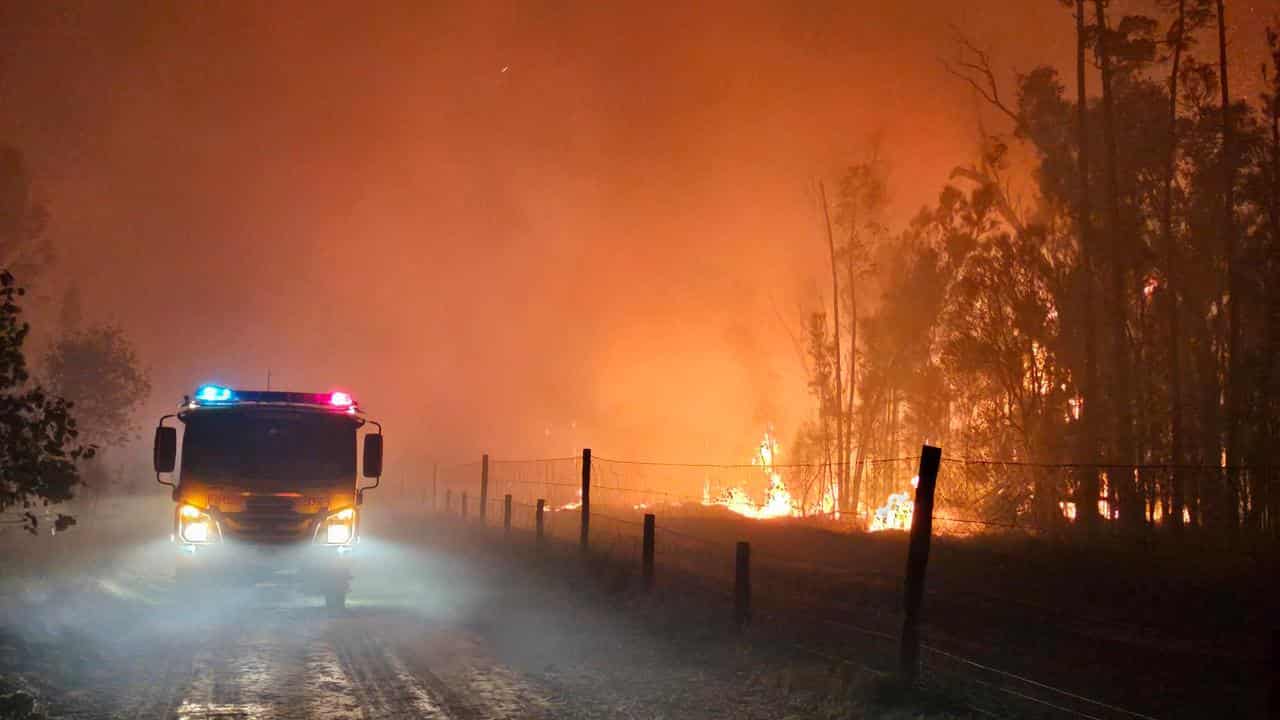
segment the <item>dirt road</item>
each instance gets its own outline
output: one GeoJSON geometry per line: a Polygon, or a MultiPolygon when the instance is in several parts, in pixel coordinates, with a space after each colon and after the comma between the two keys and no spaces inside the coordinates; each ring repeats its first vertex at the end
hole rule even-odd
{"type": "Polygon", "coordinates": [[[434,609],[411,595],[422,589],[410,581],[410,592],[393,599],[377,592],[377,575],[368,596],[353,592],[351,608],[338,612],[327,610],[319,599],[302,596],[287,587],[261,586],[191,598],[177,591],[167,578],[144,573],[126,577],[119,572],[27,595],[34,604],[7,604],[0,639],[9,666],[35,685],[54,716],[73,718],[178,718],[184,720],[221,720],[377,718],[534,718],[554,716],[548,693],[486,652],[484,639],[464,625],[467,615],[438,605],[434,609]]]}
{"type": "Polygon", "coordinates": [[[21,682],[34,691],[48,718],[175,718],[187,720],[450,718],[759,718],[784,716],[789,702],[763,679],[760,658],[724,639],[722,629],[666,632],[629,617],[597,594],[569,592],[554,583],[514,579],[476,557],[464,557],[427,543],[374,539],[359,548],[363,557],[345,611],[328,611],[321,600],[272,583],[193,594],[173,580],[170,544],[163,540],[68,545],[74,552],[7,570],[0,583],[0,682],[21,682]]]}
{"type": "Polygon", "coordinates": [[[487,654],[478,638],[446,623],[422,619],[403,611],[360,608],[336,616],[320,607],[259,607],[246,609],[217,624],[192,628],[184,637],[144,654],[134,666],[114,678],[119,704],[112,715],[190,720],[254,720],[263,718],[335,720],[339,718],[536,718],[553,716],[546,692],[487,654]]]}

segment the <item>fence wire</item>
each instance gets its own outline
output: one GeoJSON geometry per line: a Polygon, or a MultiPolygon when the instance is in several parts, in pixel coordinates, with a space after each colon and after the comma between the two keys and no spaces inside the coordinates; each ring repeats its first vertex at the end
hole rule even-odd
{"type": "MultiPolygon", "coordinates": [[[[753,605],[759,616],[779,620],[801,608],[829,632],[794,644],[799,652],[864,665],[871,647],[848,643],[855,635],[880,644],[875,650],[887,657],[896,641],[902,579],[901,560],[884,562],[883,551],[902,552],[905,536],[888,533],[850,544],[848,531],[864,531],[892,495],[910,498],[919,458],[903,457],[864,460],[839,485],[832,466],[684,463],[591,458],[590,539],[593,556],[638,572],[644,513],[656,514],[655,560],[658,587],[690,589],[730,603],[734,579],[734,543],[744,531],[752,542],[753,605]],[[778,477],[800,511],[777,522],[746,523],[729,509],[748,515],[763,508],[778,477]],[[823,498],[834,487],[851,497],[823,498]],[[819,531],[834,526],[842,532],[824,535],[819,531]],[[745,496],[749,503],[726,507],[745,496]]],[[[1091,463],[1044,463],[944,457],[937,486],[934,527],[942,539],[930,570],[927,605],[955,613],[1014,613],[1022,621],[1065,632],[1085,632],[1105,643],[1143,642],[1154,633],[1171,635],[1182,628],[1145,617],[1137,621],[1045,604],[1002,581],[975,588],[955,580],[972,574],[972,568],[952,566],[946,538],[954,534],[960,543],[973,534],[1026,535],[1060,540],[1067,549],[1077,544],[1094,557],[1124,557],[1167,550],[1170,559],[1187,563],[1187,554],[1219,554],[1254,560],[1275,556],[1273,468],[1222,468],[1198,465],[1110,465],[1091,463]],[[1214,491],[1228,481],[1236,484],[1238,533],[1227,540],[1209,530],[1223,519],[1223,507],[1211,505],[1214,491]],[[1081,478],[1100,478],[1096,526],[1088,535],[1077,529],[1071,512],[1084,504],[1081,478]],[[1187,488],[1183,534],[1162,532],[1173,512],[1175,487],[1187,488]],[[1142,510],[1141,536],[1119,520],[1119,507],[1136,507],[1142,510]]],[[[581,527],[582,457],[520,460],[493,459],[488,464],[487,526],[501,528],[505,495],[511,495],[511,532],[528,539],[536,529],[536,500],[544,500],[543,529],[545,541],[565,551],[578,545],[581,527]]],[[[922,664],[927,675],[977,688],[1069,717],[1153,720],[1152,716],[974,658],[951,647],[923,646],[922,664]]],[[[452,513],[458,515],[461,492],[469,493],[471,518],[476,518],[483,464],[478,461],[438,468],[432,495],[440,509],[444,490],[452,492],[452,513]]],[[[1189,649],[1212,663],[1256,663],[1229,647],[1189,649]]],[[[1039,573],[1063,575],[1052,553],[1041,557],[1011,554],[1039,573]]],[[[972,704],[980,715],[992,712],[972,704]]]]}

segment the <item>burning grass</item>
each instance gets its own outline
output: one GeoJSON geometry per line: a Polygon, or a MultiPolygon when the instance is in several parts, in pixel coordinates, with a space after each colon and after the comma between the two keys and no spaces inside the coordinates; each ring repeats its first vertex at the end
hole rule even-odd
{"type": "Polygon", "coordinates": [[[706,506],[719,505],[739,515],[754,519],[767,519],[816,515],[839,516],[839,503],[838,488],[830,477],[819,480],[819,487],[812,500],[806,500],[808,493],[800,497],[794,496],[784,479],[782,466],[775,462],[781,453],[781,447],[771,430],[767,430],[764,435],[751,462],[767,481],[768,485],[763,501],[756,503],[747,489],[736,485],[721,489],[713,499],[709,481],[704,482],[702,504],[706,506]]]}
{"type": "MultiPolygon", "coordinates": [[[[891,492],[882,505],[866,513],[843,511],[838,483],[831,473],[831,467],[787,466],[776,462],[783,451],[772,430],[766,430],[750,463],[767,484],[762,500],[756,501],[748,488],[753,484],[724,486],[713,495],[710,479],[704,480],[701,505],[705,507],[720,506],[742,517],[758,520],[774,520],[784,518],[810,518],[842,522],[850,529],[865,529],[871,532],[910,529],[913,515],[914,491],[919,477],[911,477],[902,491],[891,492]],[[797,484],[795,476],[806,473],[812,476],[797,484]],[[793,489],[793,485],[803,486],[804,493],[793,489]]],[[[943,523],[938,532],[968,534],[975,530],[975,526],[956,523],[943,523]]],[[[637,509],[648,509],[648,504],[633,505],[637,509]]]]}

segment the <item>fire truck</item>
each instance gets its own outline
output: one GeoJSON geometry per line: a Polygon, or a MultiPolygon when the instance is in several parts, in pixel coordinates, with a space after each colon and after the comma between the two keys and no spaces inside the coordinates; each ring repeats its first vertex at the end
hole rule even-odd
{"type": "Polygon", "coordinates": [[[360,540],[360,509],[365,491],[378,487],[382,471],[383,427],[366,416],[349,392],[307,393],[235,389],[218,385],[203,385],[184,399],[177,413],[162,416],[156,428],[153,456],[158,483],[171,487],[174,503],[172,541],[178,549],[176,574],[181,589],[216,587],[238,580],[297,586],[305,592],[323,595],[329,608],[344,608],[351,578],[351,557],[360,540]],[[357,478],[357,449],[361,445],[362,475],[373,483],[361,486],[357,478]],[[178,427],[165,422],[175,418],[182,427],[180,473],[178,468],[178,427]]]}

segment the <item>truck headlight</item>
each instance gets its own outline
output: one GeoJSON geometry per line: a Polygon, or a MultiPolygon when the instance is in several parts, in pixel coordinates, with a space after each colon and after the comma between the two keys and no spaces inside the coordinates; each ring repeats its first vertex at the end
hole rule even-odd
{"type": "Polygon", "coordinates": [[[351,542],[355,535],[355,523],[356,517],[354,508],[347,508],[330,515],[325,519],[320,532],[320,536],[325,544],[332,545],[345,545],[351,542]]]}
{"type": "Polygon", "coordinates": [[[216,539],[216,532],[213,518],[207,513],[192,505],[187,504],[179,507],[179,536],[183,542],[194,544],[204,544],[212,542],[216,539]]]}

